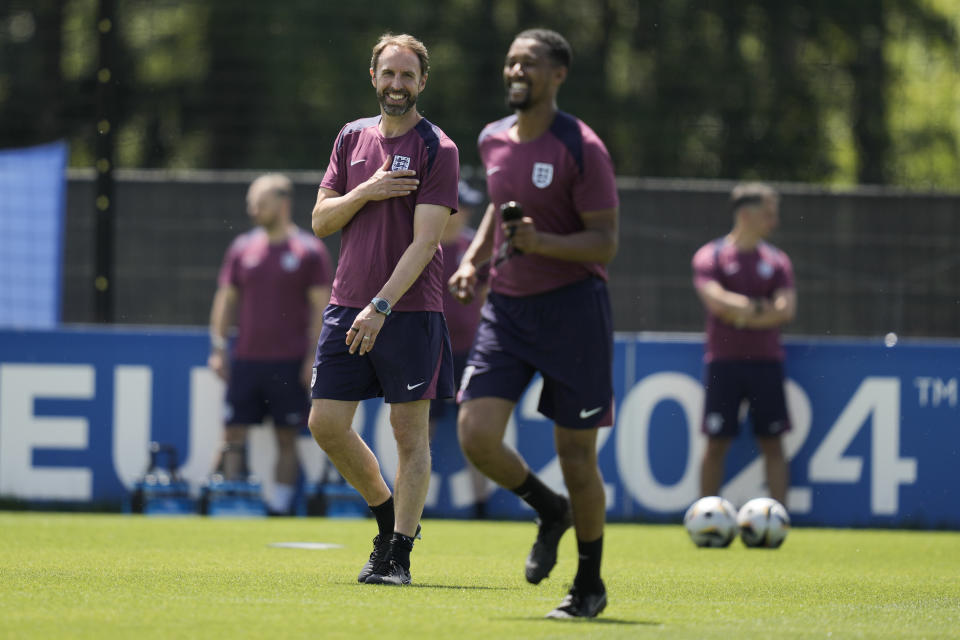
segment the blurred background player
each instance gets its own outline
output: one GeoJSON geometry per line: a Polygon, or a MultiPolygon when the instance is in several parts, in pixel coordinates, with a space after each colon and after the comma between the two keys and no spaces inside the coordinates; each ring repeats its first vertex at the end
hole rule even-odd
{"type": "MultiPolygon", "coordinates": [[[[453,356],[455,384],[459,384],[480,318],[480,310],[486,297],[486,269],[480,276],[481,283],[473,300],[466,304],[459,303],[449,288],[445,289],[443,302],[444,312],[450,335],[453,356]]],[[[464,180],[460,180],[458,193],[459,211],[450,217],[441,239],[444,261],[443,283],[447,282],[456,270],[461,259],[475,237],[475,231],[470,225],[475,213],[484,201],[483,193],[473,188],[464,180]]],[[[488,479],[467,460],[467,464],[474,501],[473,516],[478,519],[486,518],[486,496],[489,484],[488,479]]],[[[457,417],[457,403],[452,399],[431,400],[430,419],[430,436],[432,440],[438,422],[448,417],[457,417]]]]}
{"type": "Polygon", "coordinates": [[[235,480],[247,473],[246,446],[248,426],[259,424],[268,416],[272,419],[277,446],[274,490],[265,499],[269,514],[290,514],[299,472],[296,443],[299,430],[306,425],[314,350],[322,322],[322,311],[329,300],[332,270],[328,253],[322,242],[291,221],[293,185],[285,175],[265,174],[253,181],[247,192],[247,213],[257,227],[238,236],[226,250],[210,315],[211,351],[207,365],[227,383],[225,410],[224,447],[217,467],[226,479],[235,480]],[[237,335],[228,358],[228,334],[235,323],[237,335]]]}
{"type": "Polygon", "coordinates": [[[563,602],[546,616],[553,618],[595,617],[607,604],[606,590],[600,576],[606,500],[597,459],[598,427],[613,425],[612,351],[613,333],[605,265],[615,256],[618,243],[618,198],[612,161],[602,141],[584,122],[557,109],[556,96],[569,71],[573,53],[562,35],[543,28],[518,33],[510,46],[503,69],[508,105],[515,114],[486,126],[478,140],[491,202],[475,238],[450,282],[459,300],[470,301],[477,283],[477,267],[509,238],[513,256],[492,268],[488,297],[459,391],[458,435],[466,456],[490,478],[516,494],[537,512],[540,530],[525,565],[525,578],[535,585],[547,577],[556,563],[559,540],[572,523],[576,531],[579,560],[573,585],[563,602]],[[518,452],[503,443],[506,426],[517,402],[537,370],[544,380],[538,411],[554,422],[553,436],[569,500],[546,486],[532,471],[518,452]],[[521,220],[503,224],[498,212],[507,201],[519,201],[524,214],[521,220]]]}
{"type": "Polygon", "coordinates": [[[415,104],[427,81],[430,57],[424,44],[412,36],[384,34],[373,47],[369,72],[380,106],[380,115],[349,122],[337,136],[313,211],[312,229],[320,238],[342,230],[339,262],[317,349],[309,424],[313,436],[344,478],[363,496],[377,520],[378,532],[370,558],[357,577],[361,583],[403,585],[411,583],[410,557],[430,482],[429,411],[431,399],[453,397],[453,364],[448,331],[443,314],[443,260],[438,248],[444,228],[458,205],[459,155],[456,145],[438,127],[421,116],[415,104]],[[382,476],[377,458],[351,426],[359,401],[380,396],[390,405],[390,420],[399,455],[393,495],[382,476]]]}
{"type": "Polygon", "coordinates": [[[765,462],[765,470],[770,496],[785,506],[789,480],[789,471],[782,445],[782,437],[790,428],[784,392],[783,352],[779,327],[795,318],[797,300],[791,263],[786,253],[764,241],[777,227],[779,216],[779,196],[771,186],[760,183],[743,183],[734,187],[729,198],[734,221],[733,228],[727,235],[707,243],[696,252],[692,261],[695,288],[706,310],[705,399],[702,429],[708,440],[701,466],[701,496],[719,495],[724,473],[724,461],[729,448],[739,430],[742,403],[747,402],[756,440],[765,462]]]}

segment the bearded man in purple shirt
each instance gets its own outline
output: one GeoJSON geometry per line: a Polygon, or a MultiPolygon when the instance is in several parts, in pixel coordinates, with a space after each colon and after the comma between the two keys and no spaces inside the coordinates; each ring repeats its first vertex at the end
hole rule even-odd
{"type": "Polygon", "coordinates": [[[768,489],[771,497],[786,505],[789,471],[782,445],[782,437],[790,428],[784,392],[783,351],[780,341],[780,327],[795,317],[797,301],[791,262],[785,253],[764,241],[776,227],[779,217],[779,196],[773,188],[763,183],[743,183],[734,187],[729,197],[735,225],[727,235],[707,243],[696,252],[692,260],[695,288],[706,310],[705,399],[702,430],[709,440],[701,465],[701,492],[703,496],[718,495],[723,479],[726,454],[739,429],[741,403],[747,401],[757,443],[764,458],[768,489]]]}
{"type": "Polygon", "coordinates": [[[488,298],[460,386],[458,432],[464,453],[475,466],[500,485],[514,492],[537,512],[540,530],[525,565],[525,578],[534,585],[546,578],[556,563],[559,539],[572,524],[575,529],[580,562],[571,589],[561,605],[546,615],[551,618],[595,617],[608,601],[600,573],[606,501],[597,459],[598,427],[613,425],[612,324],[605,266],[615,255],[618,242],[618,197],[611,158],[601,140],[584,122],[557,109],[556,94],[567,76],[573,53],[561,34],[540,28],[519,33],[509,48],[503,70],[511,116],[487,125],[479,137],[479,149],[486,171],[490,204],[475,238],[448,284],[460,299],[468,302],[474,294],[478,267],[495,255],[488,298]],[[553,435],[569,499],[546,487],[517,452],[503,443],[507,423],[519,398],[536,372],[541,372],[544,381],[538,411],[554,421],[553,435]],[[503,222],[501,208],[514,201],[522,208],[522,219],[503,222]]]}
{"type": "Polygon", "coordinates": [[[459,165],[457,146],[438,128],[420,115],[415,104],[427,81],[429,58],[426,47],[412,36],[386,34],[374,45],[369,72],[380,104],[380,115],[348,123],[337,136],[312,214],[312,229],[319,238],[342,231],[339,261],[316,353],[309,425],[312,434],[345,479],[365,498],[379,524],[372,554],[357,578],[362,583],[402,585],[411,583],[410,558],[428,489],[431,467],[428,432],[430,399],[453,396],[452,352],[443,312],[441,236],[451,213],[457,210],[459,165]],[[359,400],[380,396],[391,406],[390,418],[398,449],[398,465],[393,494],[381,475],[377,458],[351,426],[359,400]]]}

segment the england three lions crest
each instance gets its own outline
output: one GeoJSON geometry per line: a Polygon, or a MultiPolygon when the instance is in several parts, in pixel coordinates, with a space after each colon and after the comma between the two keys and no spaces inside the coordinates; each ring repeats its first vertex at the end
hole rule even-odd
{"type": "Polygon", "coordinates": [[[552,182],[554,172],[554,168],[552,164],[548,163],[537,162],[533,164],[532,179],[533,184],[538,188],[542,189],[548,187],[552,182]]]}
{"type": "Polygon", "coordinates": [[[400,155],[394,155],[391,168],[391,171],[397,171],[406,170],[410,168],[411,158],[406,156],[400,155]]]}

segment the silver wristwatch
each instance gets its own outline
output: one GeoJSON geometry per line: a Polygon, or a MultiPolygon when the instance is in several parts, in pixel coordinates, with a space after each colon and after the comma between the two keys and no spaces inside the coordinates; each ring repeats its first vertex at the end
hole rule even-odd
{"type": "Polygon", "coordinates": [[[374,307],[376,311],[386,316],[389,316],[392,310],[390,303],[385,299],[378,297],[374,297],[371,301],[371,303],[374,307]]]}

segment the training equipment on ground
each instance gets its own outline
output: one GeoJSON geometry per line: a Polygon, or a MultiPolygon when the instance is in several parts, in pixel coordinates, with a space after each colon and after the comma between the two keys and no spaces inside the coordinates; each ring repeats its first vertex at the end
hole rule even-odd
{"type": "Polygon", "coordinates": [[[262,497],[262,486],[258,477],[249,472],[246,445],[226,443],[224,446],[218,468],[203,481],[200,488],[199,511],[201,515],[232,517],[262,517],[267,515],[267,509],[262,497]],[[227,457],[232,457],[236,468],[233,476],[227,476],[227,457]]]}
{"type": "Polygon", "coordinates": [[[262,497],[262,485],[258,478],[251,474],[232,480],[227,479],[221,474],[215,473],[204,479],[200,489],[199,514],[217,517],[262,517],[267,515],[267,510],[262,497]]]}
{"type": "Polygon", "coordinates": [[[321,475],[320,480],[306,491],[306,507],[307,515],[346,518],[362,518],[369,517],[371,513],[365,500],[354,488],[350,486],[336,469],[333,464],[328,461],[321,475]]]}
{"type": "Polygon", "coordinates": [[[789,515],[783,505],[775,499],[766,497],[752,499],[743,505],[737,515],[737,523],[739,527],[742,541],[747,547],[756,548],[778,548],[784,541],[789,531],[790,523],[789,515]]]}
{"type": "Polygon", "coordinates": [[[730,502],[718,496],[709,496],[701,498],[692,504],[685,513],[683,521],[692,541],[699,547],[727,547],[737,535],[737,512],[730,502]]]}
{"type": "Polygon", "coordinates": [[[151,442],[149,448],[149,466],[142,477],[137,480],[124,509],[129,513],[139,513],[147,515],[185,515],[193,513],[196,507],[190,495],[189,484],[179,476],[177,451],[174,446],[157,442],[151,442]],[[161,464],[161,458],[164,458],[165,465],[161,464]]]}

